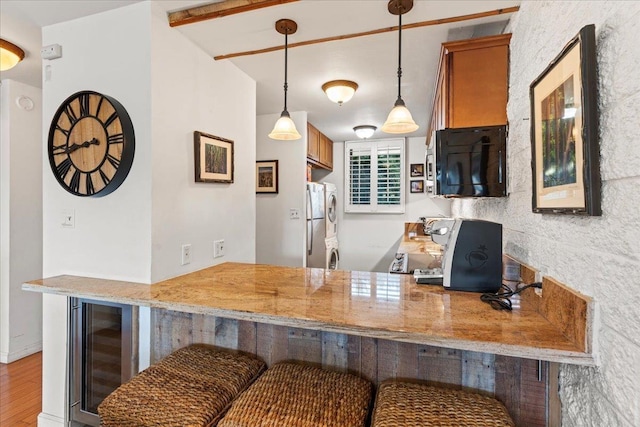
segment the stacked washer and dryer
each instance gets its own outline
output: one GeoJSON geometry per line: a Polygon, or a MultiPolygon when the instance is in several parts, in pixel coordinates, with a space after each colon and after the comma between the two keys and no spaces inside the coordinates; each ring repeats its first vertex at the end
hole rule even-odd
{"type": "Polygon", "coordinates": [[[338,269],[339,255],[339,246],[337,236],[338,222],[337,207],[337,189],[335,185],[330,183],[307,183],[307,202],[306,211],[307,243],[306,266],[310,267],[330,269],[338,269]]]}
{"type": "Polygon", "coordinates": [[[338,269],[339,261],[339,247],[337,235],[338,224],[337,205],[337,189],[335,185],[330,183],[325,183],[325,206],[326,218],[325,222],[326,226],[325,242],[326,254],[325,260],[326,264],[325,268],[334,270],[338,269]]]}

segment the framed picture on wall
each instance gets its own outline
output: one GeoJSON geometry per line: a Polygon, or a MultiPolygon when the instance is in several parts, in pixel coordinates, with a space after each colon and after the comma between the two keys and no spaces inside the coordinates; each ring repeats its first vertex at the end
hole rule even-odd
{"type": "Polygon", "coordinates": [[[410,166],[410,176],[413,177],[423,177],[424,175],[424,164],[420,163],[412,163],[410,166]]]}
{"type": "Polygon", "coordinates": [[[580,32],[562,51],[530,86],[533,194],[532,199],[532,211],[538,213],[552,213],[590,215],[596,216],[601,215],[601,186],[599,160],[595,26],[589,25],[582,28],[580,32]]]}
{"type": "Polygon", "coordinates": [[[195,182],[222,183],[233,183],[234,175],[234,160],[233,141],[202,132],[194,131],[195,182]]]}
{"type": "Polygon", "coordinates": [[[423,193],[424,191],[424,180],[411,180],[410,183],[410,192],[413,193],[423,193]]]}
{"type": "Polygon", "coordinates": [[[265,193],[278,194],[278,160],[256,161],[256,193],[265,193]]]}

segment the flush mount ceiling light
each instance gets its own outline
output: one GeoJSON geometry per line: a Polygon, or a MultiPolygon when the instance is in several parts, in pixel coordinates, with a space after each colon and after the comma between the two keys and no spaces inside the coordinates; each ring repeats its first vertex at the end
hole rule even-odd
{"type": "Polygon", "coordinates": [[[272,131],[268,136],[272,139],[279,140],[296,140],[302,138],[297,129],[287,110],[287,92],[288,88],[287,79],[287,65],[288,43],[288,34],[294,34],[297,30],[297,25],[295,21],[287,19],[280,19],[274,24],[277,32],[285,35],[285,51],[284,96],[284,108],[272,131]]]}
{"type": "Polygon", "coordinates": [[[358,84],[352,81],[346,80],[334,80],[326,83],[322,85],[322,89],[326,94],[331,101],[337,103],[340,107],[344,103],[349,101],[353,96],[358,87],[358,84]]]}
{"type": "Polygon", "coordinates": [[[8,70],[12,68],[16,65],[24,58],[25,54],[23,50],[19,47],[10,42],[0,38],[0,71],[8,70]]]}
{"type": "Polygon", "coordinates": [[[391,14],[398,15],[399,20],[398,31],[398,69],[397,73],[398,77],[398,97],[381,130],[386,133],[401,134],[412,132],[420,128],[413,119],[410,112],[401,97],[401,77],[402,73],[401,66],[401,43],[402,15],[412,9],[413,5],[413,0],[390,0],[388,3],[388,9],[391,14]]]}
{"type": "Polygon", "coordinates": [[[363,139],[367,139],[371,137],[374,133],[377,128],[376,126],[370,125],[361,125],[353,128],[354,131],[359,138],[363,139]]]}

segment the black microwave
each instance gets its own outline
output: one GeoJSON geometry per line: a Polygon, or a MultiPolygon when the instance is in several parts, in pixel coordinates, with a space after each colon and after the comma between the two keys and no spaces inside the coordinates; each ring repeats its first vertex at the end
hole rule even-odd
{"type": "Polygon", "coordinates": [[[425,163],[427,186],[427,192],[431,195],[450,197],[501,197],[506,196],[506,143],[507,129],[505,125],[480,127],[447,129],[435,131],[435,140],[431,141],[427,151],[425,163]]]}

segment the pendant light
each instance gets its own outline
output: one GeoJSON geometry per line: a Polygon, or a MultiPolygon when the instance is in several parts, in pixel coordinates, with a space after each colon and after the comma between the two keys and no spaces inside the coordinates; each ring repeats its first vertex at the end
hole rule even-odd
{"type": "Polygon", "coordinates": [[[281,19],[276,22],[275,27],[278,32],[285,35],[285,55],[284,104],[284,108],[272,131],[268,136],[272,139],[279,140],[296,140],[301,138],[301,136],[297,130],[293,121],[287,109],[287,92],[288,88],[287,79],[287,63],[288,41],[288,34],[294,34],[297,30],[297,25],[295,21],[287,19],[281,19]]]}
{"type": "Polygon", "coordinates": [[[24,59],[25,53],[21,48],[14,44],[4,39],[0,39],[0,71],[8,70],[12,68],[24,59]]]}
{"type": "Polygon", "coordinates": [[[401,66],[401,43],[402,15],[412,9],[413,5],[413,0],[390,0],[388,3],[388,9],[391,14],[398,15],[399,19],[398,34],[398,69],[397,73],[398,77],[398,97],[381,130],[386,133],[401,134],[413,132],[419,128],[413,119],[410,112],[401,97],[401,77],[402,73],[401,66]]]}

